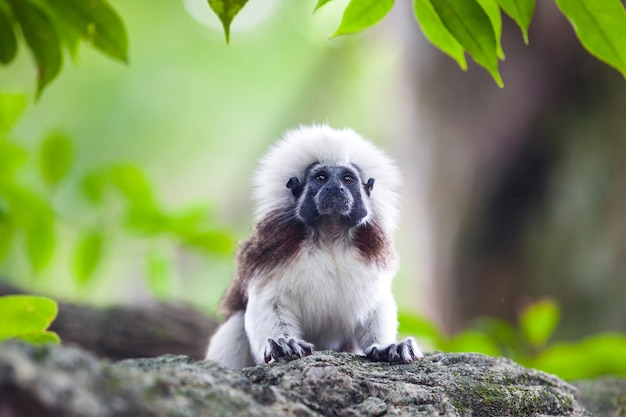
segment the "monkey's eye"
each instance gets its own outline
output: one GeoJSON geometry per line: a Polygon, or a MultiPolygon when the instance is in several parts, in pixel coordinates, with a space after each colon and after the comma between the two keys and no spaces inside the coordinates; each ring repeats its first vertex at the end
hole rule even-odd
{"type": "Polygon", "coordinates": [[[354,178],[352,175],[348,174],[344,174],[342,178],[343,182],[348,185],[353,183],[354,182],[354,178]]]}
{"type": "Polygon", "coordinates": [[[315,177],[315,181],[321,184],[325,183],[327,180],[327,176],[324,174],[319,174],[315,177]]]}

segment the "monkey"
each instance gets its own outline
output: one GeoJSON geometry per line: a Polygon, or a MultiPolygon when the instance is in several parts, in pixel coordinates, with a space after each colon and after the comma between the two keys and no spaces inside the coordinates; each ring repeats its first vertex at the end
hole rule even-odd
{"type": "Polygon", "coordinates": [[[424,356],[415,340],[410,337],[397,343],[397,308],[391,289],[392,280],[398,269],[398,256],[393,243],[393,232],[397,225],[399,172],[392,160],[377,147],[351,129],[335,129],[327,125],[311,125],[288,131],[263,157],[253,179],[253,198],[256,203],[254,218],[256,223],[249,238],[240,244],[236,257],[237,271],[221,302],[225,320],[211,337],[206,357],[231,368],[240,368],[282,360],[291,360],[313,354],[315,350],[346,351],[364,355],[371,360],[403,365],[417,360],[424,356]]]}

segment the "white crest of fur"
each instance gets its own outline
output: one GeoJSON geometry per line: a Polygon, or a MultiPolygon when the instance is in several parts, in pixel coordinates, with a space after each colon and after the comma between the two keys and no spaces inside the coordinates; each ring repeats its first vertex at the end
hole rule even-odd
{"type": "Polygon", "coordinates": [[[362,198],[370,200],[368,205],[372,210],[370,219],[381,225],[387,231],[393,231],[397,225],[398,213],[396,189],[400,182],[399,172],[392,160],[378,148],[351,129],[334,129],[326,125],[304,126],[288,131],[270,150],[262,159],[253,181],[254,189],[254,199],[256,203],[255,218],[257,222],[263,219],[272,211],[291,206],[294,202],[292,192],[285,186],[289,179],[294,176],[303,181],[303,175],[307,167],[314,163],[337,165],[352,165],[358,167],[364,183],[370,178],[375,178],[374,187],[369,198],[364,192],[362,198]]]}

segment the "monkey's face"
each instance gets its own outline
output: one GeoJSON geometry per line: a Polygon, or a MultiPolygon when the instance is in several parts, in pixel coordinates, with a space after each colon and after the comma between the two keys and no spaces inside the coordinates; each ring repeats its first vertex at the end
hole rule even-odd
{"type": "Polygon", "coordinates": [[[351,167],[316,164],[309,168],[305,174],[304,182],[300,183],[298,179],[294,177],[287,183],[287,187],[291,189],[297,201],[296,214],[301,219],[310,227],[318,227],[326,223],[340,223],[348,227],[354,227],[361,223],[369,213],[363,197],[367,198],[371,186],[363,183],[357,170],[351,167]]]}

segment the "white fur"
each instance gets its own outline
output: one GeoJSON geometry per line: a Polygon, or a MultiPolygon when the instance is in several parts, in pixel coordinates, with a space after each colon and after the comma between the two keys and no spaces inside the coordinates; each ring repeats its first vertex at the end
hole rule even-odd
{"type": "Polygon", "coordinates": [[[372,210],[368,219],[377,222],[389,233],[396,229],[398,216],[396,188],[400,182],[399,172],[390,158],[374,145],[350,129],[334,129],[326,125],[315,125],[311,126],[303,126],[287,132],[279,142],[261,159],[260,166],[253,179],[254,191],[254,199],[256,203],[255,220],[260,221],[273,211],[293,204],[293,197],[291,191],[285,187],[291,177],[297,177],[302,181],[305,168],[316,162],[324,164],[354,166],[358,167],[365,183],[370,177],[375,179],[374,187],[369,198],[365,196],[366,206],[372,210]]]}
{"type": "Polygon", "coordinates": [[[253,365],[253,360],[251,356],[249,347],[247,343],[231,343],[234,341],[246,341],[246,335],[244,325],[244,311],[239,311],[233,315],[219,327],[212,337],[207,352],[206,358],[220,363],[232,369],[238,369],[253,365]]]}
{"type": "Polygon", "coordinates": [[[249,290],[249,300],[245,316],[245,326],[255,363],[263,363],[265,346],[268,338],[288,337],[302,339],[313,344],[317,350],[338,350],[346,345],[356,347],[355,352],[362,352],[373,342],[368,335],[375,334],[377,344],[388,345],[395,341],[397,326],[396,305],[391,292],[391,282],[396,270],[395,261],[388,270],[381,270],[373,264],[363,264],[357,249],[342,242],[337,242],[329,246],[309,242],[288,266],[274,270],[267,276],[252,281],[249,290]],[[275,312],[275,305],[279,305],[279,312],[275,312]]]}

